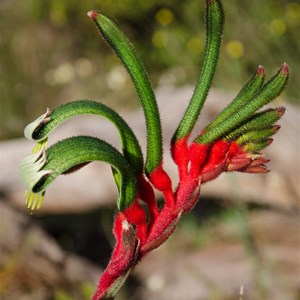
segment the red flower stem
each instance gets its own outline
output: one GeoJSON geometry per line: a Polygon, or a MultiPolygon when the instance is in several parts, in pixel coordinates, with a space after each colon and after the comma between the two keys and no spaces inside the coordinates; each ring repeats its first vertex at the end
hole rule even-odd
{"type": "Polygon", "coordinates": [[[141,257],[154,249],[158,247],[166,241],[174,231],[179,220],[181,215],[180,211],[176,209],[167,207],[165,206],[161,211],[159,215],[155,221],[152,227],[149,231],[149,234],[147,238],[146,243],[141,245],[140,254],[141,252],[141,257]]]}
{"type": "Polygon", "coordinates": [[[173,195],[172,188],[172,184],[171,180],[169,176],[163,168],[162,165],[162,161],[157,168],[151,173],[149,175],[150,180],[153,185],[155,188],[163,193],[166,203],[167,207],[173,207],[175,204],[175,199],[173,195]]]}
{"type": "Polygon", "coordinates": [[[146,213],[145,212],[141,205],[139,204],[137,198],[131,205],[131,206],[124,211],[124,214],[126,218],[129,223],[136,226],[136,235],[138,239],[139,239],[141,244],[145,243],[146,239],[148,235],[148,229],[146,213]]]}
{"type": "Polygon", "coordinates": [[[190,178],[186,178],[185,181],[180,182],[176,192],[176,207],[179,208],[184,208],[187,203],[189,202],[191,195],[193,195],[195,191],[199,185],[199,177],[197,178],[188,177],[190,178]]]}
{"type": "Polygon", "coordinates": [[[174,194],[172,190],[165,190],[164,192],[163,190],[163,194],[165,201],[165,206],[169,208],[174,208],[175,206],[175,198],[174,194]]]}
{"type": "Polygon", "coordinates": [[[201,168],[205,162],[206,162],[209,150],[211,145],[209,144],[192,143],[189,149],[190,163],[190,177],[193,178],[198,179],[200,175],[201,168]]]}
{"type": "Polygon", "coordinates": [[[133,268],[136,264],[138,260],[138,256],[139,242],[136,237],[134,228],[128,222],[124,213],[121,212],[116,215],[114,222],[114,226],[113,231],[116,241],[115,247],[109,262],[106,268],[100,278],[95,292],[91,300],[113,299],[119,289],[119,285],[126,279],[133,268]]]}
{"type": "Polygon", "coordinates": [[[144,175],[141,175],[138,181],[138,187],[140,199],[143,200],[147,207],[149,214],[150,218],[149,222],[150,226],[151,224],[157,217],[159,213],[157,202],[155,198],[155,194],[153,188],[149,182],[146,179],[144,175]]]}
{"type": "Polygon", "coordinates": [[[178,166],[179,180],[180,181],[184,180],[188,175],[189,152],[188,146],[188,142],[189,134],[187,137],[181,138],[173,142],[171,147],[172,157],[177,166],[178,166]]]}

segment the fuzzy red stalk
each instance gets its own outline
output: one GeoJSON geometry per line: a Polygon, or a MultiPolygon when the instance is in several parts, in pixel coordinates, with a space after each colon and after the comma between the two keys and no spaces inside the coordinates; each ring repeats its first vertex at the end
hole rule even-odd
{"type": "Polygon", "coordinates": [[[198,201],[201,184],[214,179],[223,172],[238,171],[252,173],[264,173],[268,171],[264,165],[269,161],[262,154],[249,152],[245,146],[239,144],[235,141],[218,140],[210,144],[188,143],[186,138],[174,142],[171,149],[174,160],[178,166],[180,180],[176,191],[172,191],[172,183],[168,175],[163,169],[161,165],[150,174],[151,185],[143,175],[139,179],[139,197],[124,211],[117,214],[115,218],[113,231],[116,241],[116,245],[109,263],[101,277],[96,291],[93,300],[112,299],[129,274],[140,260],[148,253],[166,241],[174,231],[182,214],[190,211],[198,201]],[[154,186],[162,192],[165,198],[165,205],[159,210],[154,195],[154,186]]]}

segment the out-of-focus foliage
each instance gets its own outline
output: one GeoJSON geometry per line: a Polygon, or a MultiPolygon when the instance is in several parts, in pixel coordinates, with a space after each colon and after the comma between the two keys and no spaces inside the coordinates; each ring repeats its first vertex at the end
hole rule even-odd
{"type": "MultiPolygon", "coordinates": [[[[0,0],[0,24],[1,28],[0,43],[0,82],[1,108],[0,123],[1,127],[0,138],[21,136],[24,125],[49,105],[52,109],[60,103],[76,99],[88,98],[105,101],[105,96],[114,93],[113,106],[125,100],[132,101],[134,94],[128,83],[128,77],[108,48],[99,39],[94,25],[86,15],[89,10],[98,9],[114,17],[134,42],[155,84],[176,84],[195,83],[204,48],[204,1],[192,0],[87,0],[83,1],[67,0],[0,0]]],[[[300,3],[296,0],[267,0],[261,1],[233,0],[224,2],[226,18],[223,46],[214,85],[226,89],[239,89],[241,84],[253,73],[258,64],[263,64],[268,74],[272,74],[285,60],[290,65],[292,74],[286,94],[292,101],[300,100],[295,72],[300,69],[299,55],[300,51],[299,33],[300,29],[300,3]]]]}

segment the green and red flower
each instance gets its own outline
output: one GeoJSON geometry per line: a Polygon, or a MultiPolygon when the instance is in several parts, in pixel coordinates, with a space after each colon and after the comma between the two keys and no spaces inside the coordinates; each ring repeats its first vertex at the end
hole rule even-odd
{"type": "Polygon", "coordinates": [[[288,80],[289,74],[288,66],[284,63],[277,73],[265,84],[265,71],[261,65],[234,99],[222,112],[194,138],[191,134],[207,96],[217,64],[224,20],[224,14],[220,0],[206,0],[206,31],[207,35],[204,59],[197,84],[189,104],[173,136],[171,143],[171,151],[173,159],[178,168],[179,180],[177,188],[173,189],[172,181],[163,166],[162,132],[158,106],[147,73],[132,44],[114,21],[105,15],[96,11],[89,12],[88,16],[94,21],[102,36],[121,60],[128,72],[136,89],[143,108],[147,127],[147,151],[145,161],[136,136],[123,118],[110,108],[100,103],[88,100],[81,100],[69,103],[43,115],[26,127],[24,136],[38,143],[32,154],[21,162],[20,172],[28,191],[26,204],[30,211],[40,207],[47,187],[60,175],[73,172],[93,161],[101,160],[110,164],[119,193],[117,204],[119,212],[115,215],[113,231],[116,241],[115,247],[107,267],[100,279],[93,300],[114,298],[138,262],[149,252],[164,243],[174,231],[182,215],[190,211],[198,201],[201,185],[215,178],[224,172],[268,173],[265,164],[269,161],[260,151],[272,143],[272,137],[280,128],[276,123],[286,111],[283,107],[260,110],[267,104],[276,98],[283,90],[288,80]],[[122,151],[117,150],[111,145],[100,139],[87,136],[80,136],[67,138],[47,148],[46,143],[49,134],[65,121],[80,114],[95,114],[109,119],[118,129],[122,143],[122,151]],[[154,193],[155,189],[161,191],[165,200],[163,207],[158,207],[154,193]]]}

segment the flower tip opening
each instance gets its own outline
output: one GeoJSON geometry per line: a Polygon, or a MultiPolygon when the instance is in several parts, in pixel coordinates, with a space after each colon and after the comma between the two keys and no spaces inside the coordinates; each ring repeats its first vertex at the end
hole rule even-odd
{"type": "Polygon", "coordinates": [[[263,66],[261,65],[259,65],[257,69],[257,74],[261,76],[265,76],[265,70],[263,66]]]}
{"type": "Polygon", "coordinates": [[[283,74],[288,75],[289,73],[289,68],[287,64],[288,63],[284,63],[281,67],[280,72],[283,74]]]}
{"type": "Polygon", "coordinates": [[[280,130],[281,126],[276,124],[277,125],[273,125],[272,127],[272,131],[273,129],[274,134],[278,132],[280,130]]]}
{"type": "Polygon", "coordinates": [[[267,144],[268,146],[272,144],[273,142],[273,138],[269,138],[268,140],[267,138],[267,144]]]}
{"type": "Polygon", "coordinates": [[[282,117],[284,114],[286,110],[286,108],[284,107],[278,107],[276,110],[277,113],[279,117],[282,117]]]}
{"type": "Polygon", "coordinates": [[[98,14],[99,13],[95,10],[92,10],[88,12],[87,15],[93,20],[95,20],[98,14]]]}
{"type": "Polygon", "coordinates": [[[45,149],[47,147],[48,139],[49,138],[45,138],[45,139],[40,141],[36,143],[35,147],[32,149],[32,153],[38,153],[45,149]]]}
{"type": "Polygon", "coordinates": [[[34,141],[38,141],[43,140],[47,137],[42,137],[41,140],[38,136],[37,138],[38,133],[43,126],[48,123],[51,119],[51,112],[48,107],[45,113],[29,124],[25,127],[24,132],[25,137],[29,140],[34,141]]]}

